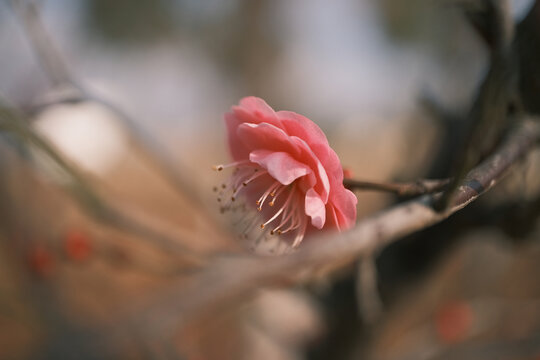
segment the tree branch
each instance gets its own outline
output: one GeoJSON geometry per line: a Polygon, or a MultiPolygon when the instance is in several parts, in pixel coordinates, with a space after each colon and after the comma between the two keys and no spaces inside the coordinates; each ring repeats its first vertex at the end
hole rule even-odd
{"type": "Polygon", "coordinates": [[[413,197],[436,192],[441,191],[449,184],[450,179],[433,180],[427,179],[420,179],[414,182],[408,183],[393,183],[373,182],[350,179],[344,179],[343,184],[344,182],[345,187],[351,190],[370,191],[378,191],[394,193],[399,196],[413,197]]]}
{"type": "Polygon", "coordinates": [[[195,264],[203,262],[201,255],[181,244],[178,238],[172,237],[162,231],[163,225],[159,231],[140,216],[134,216],[133,210],[129,216],[126,211],[122,211],[102,198],[77,167],[66,159],[43,137],[30,127],[19,114],[3,106],[0,101],[0,125],[17,136],[23,144],[34,146],[45,154],[67,174],[71,181],[69,191],[86,213],[96,220],[109,226],[113,227],[149,241],[168,252],[181,255],[195,264]]]}

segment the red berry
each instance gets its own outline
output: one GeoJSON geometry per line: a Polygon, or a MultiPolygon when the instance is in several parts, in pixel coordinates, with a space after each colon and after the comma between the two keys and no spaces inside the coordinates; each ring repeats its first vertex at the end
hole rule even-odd
{"type": "Polygon", "coordinates": [[[92,248],[90,240],[88,236],[83,232],[79,230],[72,230],[67,233],[65,239],[65,243],[64,243],[66,255],[67,255],[69,259],[76,261],[83,261],[88,259],[92,253],[92,248]]]}

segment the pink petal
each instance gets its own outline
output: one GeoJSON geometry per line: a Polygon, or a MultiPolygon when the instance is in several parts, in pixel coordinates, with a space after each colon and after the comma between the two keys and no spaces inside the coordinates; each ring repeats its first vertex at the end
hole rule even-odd
{"type": "Polygon", "coordinates": [[[232,112],[227,112],[224,116],[227,129],[228,137],[228,142],[229,148],[232,158],[236,161],[247,159],[249,154],[249,150],[245,146],[240,140],[237,133],[237,129],[241,122],[240,122],[232,112]]]}
{"type": "Polygon", "coordinates": [[[342,183],[343,180],[341,163],[337,155],[329,145],[328,141],[323,131],[311,120],[299,114],[288,111],[279,111],[276,114],[287,134],[291,136],[296,136],[304,140],[323,165],[327,173],[330,178],[336,178],[336,183],[342,183]]]}
{"type": "Polygon", "coordinates": [[[337,217],[338,224],[341,230],[346,230],[351,228],[355,225],[356,219],[356,209],[357,199],[355,195],[349,190],[343,187],[339,188],[333,189],[332,198],[330,202],[334,209],[337,217]]]}
{"type": "Polygon", "coordinates": [[[339,224],[339,220],[337,217],[336,211],[334,207],[329,203],[326,206],[326,210],[329,215],[328,219],[325,224],[327,228],[334,228],[338,230],[339,231],[341,231],[341,228],[339,224]]]}
{"type": "Polygon", "coordinates": [[[250,161],[257,163],[267,170],[272,177],[284,185],[288,185],[298,178],[306,175],[312,173],[312,170],[306,165],[294,159],[287,152],[277,152],[266,150],[255,150],[250,153],[249,157],[250,161]]]}
{"type": "Polygon", "coordinates": [[[319,194],[313,189],[309,189],[306,194],[305,199],[305,211],[306,215],[310,216],[312,225],[318,229],[322,229],[324,225],[326,218],[326,210],[325,205],[319,194]]]}
{"type": "Polygon", "coordinates": [[[276,114],[282,125],[284,130],[291,136],[296,136],[304,140],[309,145],[322,144],[328,146],[328,142],[326,137],[322,130],[311,120],[299,114],[289,111],[278,111],[276,114]]]}
{"type": "Polygon", "coordinates": [[[325,168],[316,155],[304,140],[299,138],[293,135],[291,138],[301,151],[301,158],[306,161],[315,172],[319,180],[315,186],[315,191],[320,194],[324,203],[328,201],[331,185],[325,168]]]}
{"type": "Polygon", "coordinates": [[[257,124],[265,122],[273,125],[279,128],[282,128],[281,122],[278,118],[274,110],[263,100],[252,96],[241,99],[238,106],[233,106],[232,110],[237,118],[242,122],[253,123],[257,124]]]}
{"type": "Polygon", "coordinates": [[[273,125],[266,123],[255,124],[251,123],[241,123],[237,129],[237,135],[246,148],[250,149],[251,151],[261,149],[286,152],[293,154],[299,153],[298,147],[293,143],[288,135],[281,129],[273,125]]]}
{"type": "Polygon", "coordinates": [[[255,150],[261,149],[279,152],[285,152],[289,154],[296,160],[309,166],[313,171],[317,179],[315,186],[315,190],[321,195],[323,202],[327,203],[330,190],[330,183],[326,171],[324,167],[310,148],[305,141],[295,136],[288,136],[285,131],[270,124],[264,123],[256,124],[244,123],[239,125],[237,132],[238,137],[248,149],[255,150]]]}

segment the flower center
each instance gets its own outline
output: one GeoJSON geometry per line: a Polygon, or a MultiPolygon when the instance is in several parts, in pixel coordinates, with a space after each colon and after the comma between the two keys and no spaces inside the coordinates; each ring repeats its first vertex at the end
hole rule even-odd
{"type": "Polygon", "coordinates": [[[217,165],[213,167],[217,172],[229,168],[234,169],[227,182],[218,187],[214,187],[214,191],[218,193],[218,201],[221,205],[221,212],[236,212],[240,210],[246,213],[240,222],[244,227],[241,236],[247,240],[254,229],[258,219],[262,217],[266,219],[259,227],[259,235],[256,240],[255,246],[268,234],[273,235],[295,234],[292,243],[292,247],[298,246],[304,237],[307,228],[308,220],[304,208],[304,198],[295,181],[289,185],[283,185],[269,174],[267,170],[255,163],[245,160],[223,165],[217,165]],[[254,215],[248,214],[246,204],[237,201],[240,194],[247,200],[249,207],[257,209],[258,213],[254,215]]]}

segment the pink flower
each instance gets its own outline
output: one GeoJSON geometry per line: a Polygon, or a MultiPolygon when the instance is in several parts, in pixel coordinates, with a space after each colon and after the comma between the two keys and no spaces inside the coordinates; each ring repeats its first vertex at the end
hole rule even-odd
{"type": "Polygon", "coordinates": [[[239,106],[233,106],[230,112],[225,114],[229,147],[234,163],[216,166],[217,171],[231,166],[235,169],[227,184],[222,185],[232,192],[231,200],[235,201],[240,194],[261,211],[264,221],[260,228],[265,229],[271,228],[270,234],[294,233],[293,247],[297,246],[308,232],[318,229],[328,229],[345,230],[353,226],[356,219],[356,206],[357,200],[354,194],[343,187],[343,171],[338,157],[329,145],[325,135],[318,126],[304,116],[288,111],[275,111],[260,98],[246,97],[241,100],[239,106]]]}

